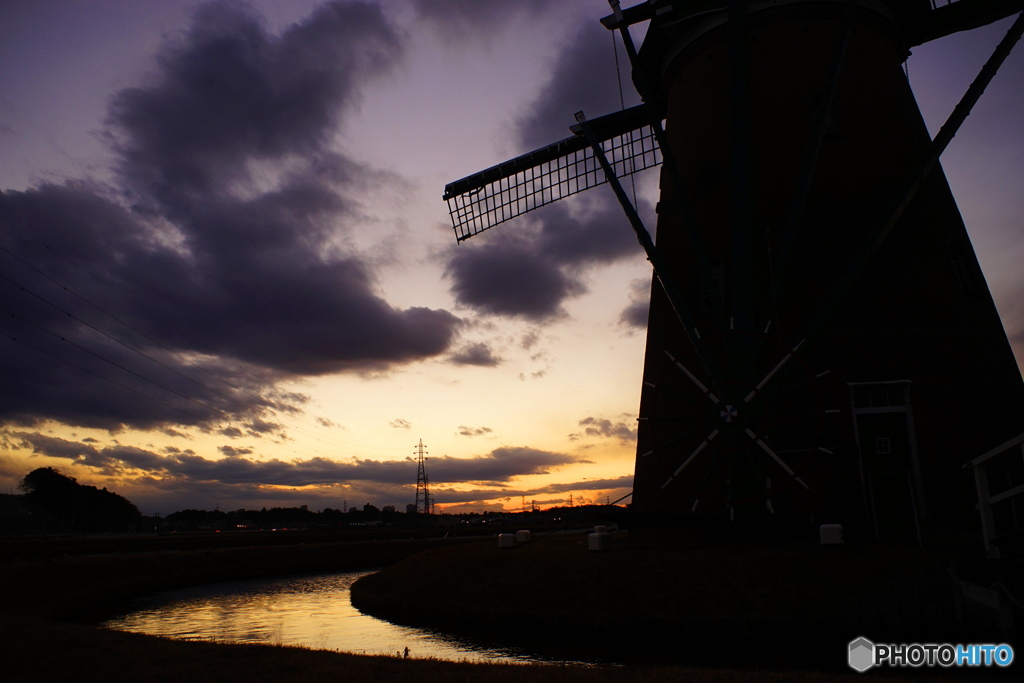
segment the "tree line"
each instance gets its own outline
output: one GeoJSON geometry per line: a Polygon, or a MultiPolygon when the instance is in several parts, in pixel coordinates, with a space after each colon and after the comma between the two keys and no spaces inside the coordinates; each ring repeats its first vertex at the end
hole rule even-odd
{"type": "MultiPolygon", "coordinates": [[[[268,529],[307,529],[346,526],[420,526],[437,522],[439,516],[418,513],[414,505],[407,505],[405,511],[400,511],[390,504],[380,508],[368,503],[360,507],[348,507],[344,510],[327,507],[319,511],[312,511],[306,506],[252,510],[241,509],[232,511],[188,509],[175,512],[163,517],[143,517],[138,508],[123,496],[106,489],[79,483],[56,468],[47,467],[34,470],[24,477],[19,486],[27,503],[43,510],[65,530],[74,533],[120,532],[139,530],[154,531],[226,531],[268,529]]],[[[479,524],[518,520],[536,522],[578,517],[605,510],[605,506],[590,505],[525,512],[463,513],[442,516],[448,523],[479,524]]]]}
{"type": "Polygon", "coordinates": [[[23,478],[19,486],[27,502],[40,508],[50,515],[66,529],[73,532],[118,532],[135,530],[143,517],[137,507],[124,497],[106,489],[78,483],[75,478],[67,476],[54,467],[35,469],[23,478]]]}

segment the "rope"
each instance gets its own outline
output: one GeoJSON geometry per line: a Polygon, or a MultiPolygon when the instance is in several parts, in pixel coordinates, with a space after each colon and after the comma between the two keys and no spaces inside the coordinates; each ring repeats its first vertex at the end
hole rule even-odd
{"type": "Polygon", "coordinates": [[[612,30],[611,34],[613,46],[613,51],[615,63],[619,97],[620,101],[620,110],[625,110],[624,102],[624,98],[622,82],[620,65],[617,48],[616,34],[612,30]]]}

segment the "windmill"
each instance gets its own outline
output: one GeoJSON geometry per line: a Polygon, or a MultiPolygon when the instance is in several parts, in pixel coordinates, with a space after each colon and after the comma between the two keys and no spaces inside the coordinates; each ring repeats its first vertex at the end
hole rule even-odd
{"type": "Polygon", "coordinates": [[[1020,431],[1024,412],[1024,385],[938,158],[1024,29],[1020,15],[934,140],[929,136],[901,67],[913,46],[1022,12],[1021,0],[904,0],[654,0],[623,10],[612,0],[613,13],[600,21],[621,34],[643,105],[590,120],[578,112],[571,137],[447,185],[445,192],[458,242],[538,207],[604,183],[610,184],[653,268],[634,490],[634,509],[658,515],[842,521],[882,538],[921,539],[922,531],[954,522],[969,509],[959,467],[971,454],[1020,431]],[[660,163],[662,184],[655,244],[618,179],[660,163]],[[649,23],[638,52],[629,27],[649,23]]]}

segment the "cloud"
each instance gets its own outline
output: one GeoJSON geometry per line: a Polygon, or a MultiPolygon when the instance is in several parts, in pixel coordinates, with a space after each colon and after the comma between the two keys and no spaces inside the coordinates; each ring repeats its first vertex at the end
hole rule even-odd
{"type": "Polygon", "coordinates": [[[649,302],[643,301],[632,301],[621,313],[619,319],[620,324],[629,328],[646,329],[648,323],[649,307],[649,302]]]}
{"type": "MultiPolygon", "coordinates": [[[[214,2],[199,6],[188,33],[165,46],[158,59],[158,74],[152,84],[124,89],[111,100],[108,135],[121,155],[121,174],[142,195],[192,214],[191,204],[215,196],[217,186],[250,180],[253,162],[267,160],[286,161],[292,156],[312,153],[320,164],[319,153],[347,111],[358,102],[363,84],[392,68],[403,53],[399,37],[373,4],[332,2],[319,7],[309,18],[286,29],[279,37],[268,34],[260,18],[236,3],[214,2]]],[[[340,168],[304,167],[303,172],[352,170],[351,162],[344,161],[340,168]]]]}
{"type": "Polygon", "coordinates": [[[627,328],[633,328],[643,330],[647,328],[650,303],[650,295],[651,281],[639,279],[632,282],[630,288],[630,304],[620,313],[619,324],[627,328]]]}
{"type": "Polygon", "coordinates": [[[562,315],[561,302],[570,296],[584,292],[582,285],[565,274],[552,262],[537,254],[532,244],[522,239],[504,235],[490,235],[473,245],[464,245],[452,250],[445,274],[452,280],[451,290],[457,302],[480,313],[542,321],[562,315]]]}
{"type": "Polygon", "coordinates": [[[389,423],[392,428],[403,429],[409,429],[413,426],[410,422],[404,419],[400,418],[393,420],[389,423]]]}
{"type": "Polygon", "coordinates": [[[540,450],[527,447],[500,447],[488,454],[471,458],[431,457],[428,461],[428,468],[431,480],[437,482],[505,482],[519,476],[546,474],[565,465],[591,462],[571,455],[540,450]]]}
{"type": "MultiPolygon", "coordinates": [[[[148,513],[219,505],[221,509],[254,508],[274,505],[342,508],[370,502],[377,505],[410,503],[414,496],[416,461],[410,458],[394,461],[356,459],[340,462],[321,457],[291,461],[275,459],[254,459],[247,449],[219,448],[226,457],[214,460],[174,447],[161,448],[161,453],[114,444],[107,447],[23,431],[0,431],[0,441],[8,452],[23,450],[68,463],[58,466],[85,483],[95,477],[102,477],[102,484],[126,496],[148,513]]],[[[428,458],[427,465],[436,501],[447,505],[489,500],[499,497],[530,498],[570,492],[611,491],[631,487],[631,476],[529,487],[529,475],[545,474],[559,468],[588,461],[572,455],[523,447],[502,447],[485,454],[464,458],[428,458]]],[[[0,460],[0,472],[13,482],[28,474],[13,464],[4,471],[4,461],[0,460]]]]}
{"type": "Polygon", "coordinates": [[[531,373],[528,375],[525,373],[520,373],[518,376],[521,381],[525,381],[528,379],[532,379],[537,380],[542,379],[547,376],[547,370],[540,370],[531,373]]]}
{"type": "Polygon", "coordinates": [[[488,345],[481,343],[472,343],[464,346],[459,349],[449,357],[450,362],[457,365],[471,365],[485,367],[495,367],[502,362],[502,358],[495,355],[488,345]]]}
{"type": "Polygon", "coordinates": [[[246,423],[246,427],[250,436],[260,436],[280,432],[283,428],[281,424],[264,420],[259,418],[254,418],[246,423]]]}
{"type": "Polygon", "coordinates": [[[487,427],[482,427],[474,428],[460,425],[457,434],[461,436],[473,437],[485,435],[491,433],[493,430],[487,427]]]}
{"type": "Polygon", "coordinates": [[[567,435],[572,440],[577,440],[584,437],[615,438],[625,442],[634,442],[638,436],[636,427],[622,421],[614,422],[605,418],[586,417],[578,422],[579,426],[583,427],[582,431],[567,435]]]}
{"type": "MultiPolygon", "coordinates": [[[[541,322],[564,316],[563,302],[586,292],[585,274],[589,268],[643,255],[629,224],[609,188],[600,187],[544,207],[447,251],[446,274],[457,303],[478,313],[541,322]]],[[[520,153],[532,150],[566,137],[575,112],[584,109],[592,118],[620,109],[610,31],[592,20],[567,41],[550,78],[533,103],[515,121],[520,153]]],[[[644,201],[640,212],[651,213],[644,201]]],[[[635,94],[626,103],[627,107],[636,102],[635,94]]]]}
{"type": "Polygon", "coordinates": [[[230,446],[218,446],[218,451],[224,455],[230,457],[235,457],[245,455],[251,455],[254,451],[250,448],[237,448],[230,446]]]}
{"type": "Polygon", "coordinates": [[[543,322],[565,315],[561,305],[568,299],[588,292],[584,275],[587,268],[642,256],[642,252],[621,209],[610,195],[597,188],[584,195],[557,202],[449,250],[445,273],[457,302],[480,313],[543,322]]]}
{"type": "Polygon", "coordinates": [[[432,487],[431,492],[437,503],[445,505],[470,505],[496,507],[493,503],[487,504],[487,502],[499,498],[511,499],[515,503],[511,508],[516,509],[521,498],[525,497],[528,505],[532,498],[557,494],[580,492],[601,492],[614,491],[618,493],[617,497],[627,494],[632,488],[633,482],[632,474],[614,478],[574,481],[533,488],[525,488],[505,487],[500,490],[483,488],[465,490],[453,489],[445,487],[432,487]]]}
{"type": "Polygon", "coordinates": [[[574,114],[582,110],[591,119],[621,109],[623,101],[627,108],[640,102],[630,79],[630,66],[622,44],[617,45],[620,72],[622,81],[622,101],[616,75],[616,55],[612,40],[612,33],[597,21],[579,21],[579,31],[567,40],[547,83],[517,122],[520,142],[524,152],[535,149],[569,136],[568,127],[575,123],[574,114]]]}
{"type": "Polygon", "coordinates": [[[540,340],[540,334],[539,330],[535,329],[524,334],[521,339],[519,344],[521,348],[528,351],[534,348],[540,340]]]}
{"type": "Polygon", "coordinates": [[[596,491],[621,488],[632,488],[633,482],[633,475],[625,475],[620,477],[608,479],[586,480],[553,484],[533,490],[535,494],[551,493],[560,493],[576,491],[596,491]]]}
{"type": "Polygon", "coordinates": [[[375,4],[330,2],[278,35],[269,33],[258,16],[240,4],[218,2],[200,6],[189,29],[165,43],[149,80],[112,96],[103,135],[115,157],[115,184],[106,186],[87,180],[52,182],[0,195],[1,242],[5,280],[0,280],[0,299],[5,302],[0,420],[30,425],[49,418],[69,424],[110,429],[199,425],[242,418],[249,433],[271,433],[275,412],[300,412],[305,396],[276,393],[273,386],[286,378],[344,372],[373,372],[446,353],[456,337],[459,319],[449,312],[422,307],[396,308],[381,297],[373,262],[355,250],[348,237],[367,219],[362,203],[381,173],[330,148],[331,139],[360,101],[365,87],[392,71],[405,58],[400,37],[375,4]]]}
{"type": "Polygon", "coordinates": [[[463,42],[474,39],[484,42],[487,36],[508,27],[511,22],[526,18],[535,18],[552,8],[549,0],[518,0],[514,2],[481,2],[477,0],[413,0],[413,4],[421,20],[436,31],[447,40],[463,42]]]}
{"type": "MultiPolygon", "coordinates": [[[[411,459],[392,461],[357,459],[341,462],[319,457],[304,460],[284,461],[276,458],[259,460],[243,457],[252,453],[252,449],[219,448],[229,457],[214,461],[189,452],[173,451],[162,455],[140,448],[115,445],[102,448],[56,437],[27,432],[4,432],[5,440],[14,440],[35,454],[71,461],[107,475],[126,475],[171,478],[184,488],[196,483],[217,482],[224,484],[252,484],[264,486],[315,486],[334,485],[356,481],[369,481],[393,485],[414,484],[416,477],[416,463],[411,459]]],[[[590,462],[574,456],[524,447],[501,447],[486,454],[468,458],[432,457],[427,460],[431,481],[450,483],[475,482],[507,482],[516,477],[544,474],[566,465],[590,462]]]]}

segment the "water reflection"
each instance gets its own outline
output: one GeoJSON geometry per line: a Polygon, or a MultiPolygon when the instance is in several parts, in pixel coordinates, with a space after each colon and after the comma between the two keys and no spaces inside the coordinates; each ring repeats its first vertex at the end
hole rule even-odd
{"type": "Polygon", "coordinates": [[[371,572],[364,571],[273,580],[234,582],[158,594],[138,601],[132,613],[103,623],[103,627],[175,638],[245,643],[265,643],[293,645],[361,654],[402,654],[407,647],[412,657],[465,661],[550,662],[555,660],[512,648],[487,647],[437,631],[401,626],[363,614],[351,605],[349,590],[355,580],[371,572]]]}

